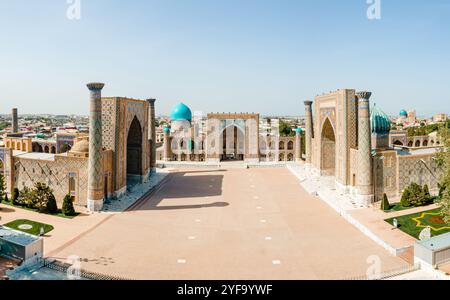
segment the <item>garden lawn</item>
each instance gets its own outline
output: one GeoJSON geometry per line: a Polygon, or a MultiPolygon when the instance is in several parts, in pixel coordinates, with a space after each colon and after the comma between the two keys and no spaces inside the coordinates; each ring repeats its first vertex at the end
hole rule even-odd
{"type": "Polygon", "coordinates": [[[40,228],[42,227],[44,228],[44,232],[45,234],[53,230],[54,228],[53,226],[29,220],[19,219],[3,225],[3,226],[11,228],[20,231],[30,234],[38,236],[40,233],[40,228]],[[24,229],[18,228],[22,225],[28,225],[33,226],[29,229],[24,229]]]}
{"type": "MultiPolygon", "coordinates": [[[[398,223],[399,229],[419,240],[419,236],[422,230],[429,226],[431,227],[431,232],[432,236],[435,236],[449,232],[450,232],[450,224],[445,224],[440,216],[441,208],[431,210],[427,211],[403,216],[396,217],[398,223]]],[[[392,225],[394,218],[390,218],[385,221],[392,225]]]]}

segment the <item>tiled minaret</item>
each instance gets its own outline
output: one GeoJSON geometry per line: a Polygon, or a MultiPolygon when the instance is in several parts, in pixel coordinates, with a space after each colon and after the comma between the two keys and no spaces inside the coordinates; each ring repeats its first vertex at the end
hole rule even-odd
{"type": "Polygon", "coordinates": [[[19,130],[18,125],[18,110],[17,108],[13,108],[12,111],[12,132],[14,133],[18,133],[19,130]]]}
{"type": "Polygon", "coordinates": [[[163,145],[163,160],[165,161],[169,161],[170,159],[170,129],[166,127],[165,129],[164,127],[163,145]]]}
{"type": "Polygon", "coordinates": [[[90,116],[89,139],[89,156],[88,179],[88,195],[87,206],[90,211],[99,211],[103,208],[104,192],[103,184],[104,180],[103,176],[102,153],[102,120],[101,91],[104,87],[104,83],[90,83],[86,85],[90,91],[90,116]]]}
{"type": "Polygon", "coordinates": [[[301,142],[302,132],[301,128],[298,128],[294,131],[296,132],[295,143],[295,158],[296,162],[301,162],[302,160],[302,146],[301,142]]]}
{"type": "Polygon", "coordinates": [[[362,205],[369,206],[373,201],[374,196],[373,191],[372,166],[371,141],[370,115],[369,100],[371,96],[371,92],[364,91],[357,93],[358,103],[358,159],[357,180],[358,200],[362,205]]]}
{"type": "Polygon", "coordinates": [[[147,101],[149,104],[149,126],[148,139],[150,142],[151,163],[151,167],[152,171],[155,169],[156,165],[156,142],[155,113],[155,103],[156,99],[148,99],[147,101]]]}
{"type": "Polygon", "coordinates": [[[311,164],[312,160],[312,137],[313,133],[312,114],[312,101],[306,101],[304,102],[305,106],[305,120],[306,124],[305,129],[306,129],[305,134],[305,150],[306,162],[307,164],[311,164]]]}

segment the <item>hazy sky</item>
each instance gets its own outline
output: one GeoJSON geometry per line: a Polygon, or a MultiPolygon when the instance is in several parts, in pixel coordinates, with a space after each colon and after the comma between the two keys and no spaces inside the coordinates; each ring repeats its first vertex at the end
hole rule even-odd
{"type": "Polygon", "coordinates": [[[85,84],[90,81],[106,82],[103,96],[124,96],[143,99],[157,97],[157,114],[167,114],[178,102],[183,101],[195,111],[214,112],[258,112],[264,114],[304,114],[303,101],[321,93],[340,88],[366,89],[373,92],[372,100],[389,114],[397,114],[400,109],[416,108],[419,115],[427,115],[437,112],[450,112],[450,0],[381,0],[381,20],[369,20],[366,13],[368,6],[365,0],[165,0],[158,1],[140,0],[81,0],[81,20],[68,20],[66,13],[68,7],[67,0],[0,0],[0,113],[8,113],[14,105],[21,113],[88,114],[88,94],[85,84]]]}

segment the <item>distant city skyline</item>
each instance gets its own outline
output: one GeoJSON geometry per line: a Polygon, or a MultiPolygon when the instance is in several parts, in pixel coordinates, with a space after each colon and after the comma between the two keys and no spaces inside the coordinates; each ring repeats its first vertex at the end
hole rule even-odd
{"type": "Polygon", "coordinates": [[[381,19],[369,21],[367,14],[368,5],[365,0],[349,0],[344,2],[320,0],[304,1],[235,0],[220,2],[202,0],[188,1],[125,1],[111,0],[81,1],[80,20],[69,20],[67,16],[68,3],[64,0],[20,1],[0,0],[0,31],[4,45],[0,51],[0,114],[7,114],[16,106],[21,114],[88,115],[89,97],[86,82],[100,81],[106,84],[103,92],[105,96],[124,96],[143,99],[155,97],[158,115],[167,115],[178,102],[185,102],[193,111],[216,112],[257,112],[263,115],[304,115],[303,100],[314,100],[315,95],[342,88],[352,88],[374,92],[371,101],[392,117],[402,109],[415,109],[418,116],[430,117],[436,113],[448,113],[448,91],[450,56],[450,2],[444,0],[424,1],[381,1],[381,19]]]}

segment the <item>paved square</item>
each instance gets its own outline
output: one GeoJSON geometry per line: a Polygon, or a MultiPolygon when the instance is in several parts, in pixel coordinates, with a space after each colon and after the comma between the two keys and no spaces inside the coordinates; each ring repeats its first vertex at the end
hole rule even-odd
{"type": "Polygon", "coordinates": [[[318,198],[310,195],[301,187],[297,179],[286,168],[254,168],[256,169],[192,170],[173,172],[152,196],[135,205],[132,211],[111,216],[93,229],[62,247],[53,255],[62,259],[71,255],[79,255],[83,260],[83,268],[92,271],[137,279],[342,279],[366,274],[368,256],[377,255],[381,260],[382,270],[391,270],[407,266],[406,262],[391,255],[347,222],[318,198]]]}

